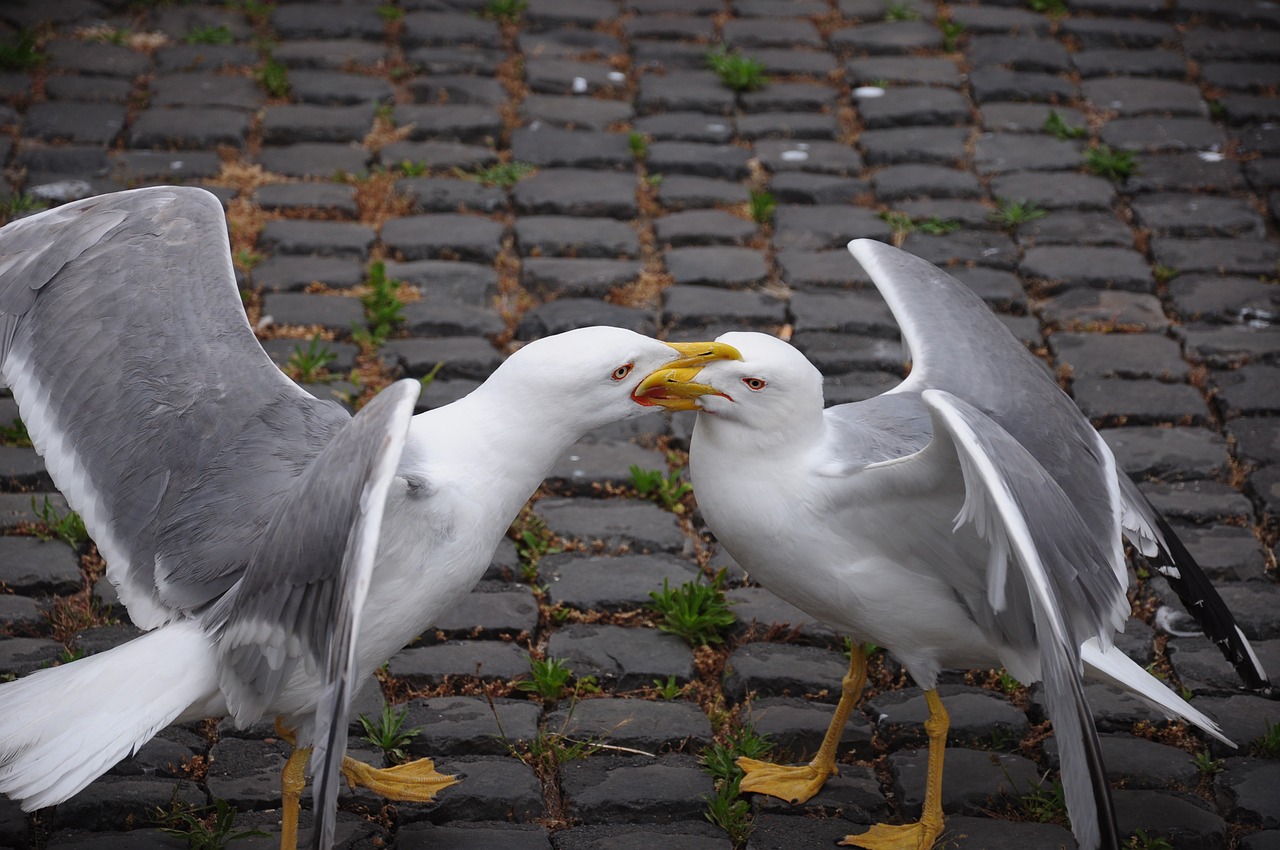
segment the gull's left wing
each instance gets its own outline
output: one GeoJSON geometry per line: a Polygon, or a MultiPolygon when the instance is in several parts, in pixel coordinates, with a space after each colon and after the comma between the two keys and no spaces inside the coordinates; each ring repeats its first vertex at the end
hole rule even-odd
{"type": "Polygon", "coordinates": [[[356,687],[357,635],[374,565],[383,515],[421,385],[415,380],[401,380],[379,393],[325,446],[281,500],[240,582],[211,609],[207,627],[218,643],[220,684],[232,714],[241,726],[256,721],[298,668],[320,672],[323,690],[316,712],[312,760],[316,847],[331,847],[335,825],[339,770],[346,748],[347,713],[356,687]]]}

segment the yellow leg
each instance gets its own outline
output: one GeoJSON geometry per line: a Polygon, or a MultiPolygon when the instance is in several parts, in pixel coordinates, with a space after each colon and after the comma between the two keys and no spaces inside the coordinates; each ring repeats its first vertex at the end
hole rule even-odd
{"type": "Polygon", "coordinates": [[[839,774],[835,761],[842,731],[864,686],[866,678],[866,659],[860,647],[855,644],[851,650],[850,668],[842,681],[841,697],[819,750],[812,761],[806,765],[792,766],[778,765],[744,757],[738,759],[736,763],[746,774],[740,785],[740,790],[771,795],[795,804],[802,803],[813,797],[822,787],[830,776],[839,774]]]}
{"type": "MultiPolygon", "coordinates": [[[[281,778],[282,794],[282,817],[281,850],[296,850],[297,845],[301,795],[305,785],[305,767],[311,752],[309,748],[293,750],[283,769],[281,778]]],[[[277,720],[277,729],[281,728],[277,720]]]]}
{"type": "Polygon", "coordinates": [[[928,738],[928,761],[925,797],[921,819],[918,823],[902,825],[876,824],[864,833],[848,836],[839,844],[874,850],[930,850],[942,832],[943,820],[941,800],[943,764],[946,738],[949,727],[949,717],[935,689],[924,692],[930,713],[925,725],[928,738]]]}

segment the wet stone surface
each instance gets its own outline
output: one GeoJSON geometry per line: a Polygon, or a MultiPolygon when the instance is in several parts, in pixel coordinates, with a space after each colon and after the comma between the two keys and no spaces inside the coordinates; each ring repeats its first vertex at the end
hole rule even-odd
{"type": "MultiPolygon", "coordinates": [[[[0,3],[0,40],[35,32],[43,64],[0,72],[4,213],[137,186],[178,182],[208,187],[228,211],[238,282],[267,352],[312,392],[350,407],[362,391],[361,371],[430,379],[420,410],[462,398],[524,342],[580,326],[607,323],[678,341],[743,329],[785,334],[824,372],[827,403],[861,400],[896,386],[909,369],[891,312],[843,247],[854,236],[894,241],[963,278],[1044,361],[1204,567],[1272,675],[1280,674],[1280,590],[1275,583],[1280,501],[1280,112],[1280,16],[1267,4],[1082,0],[1056,15],[1000,0],[895,4],[858,0],[531,3],[514,24],[480,17],[477,2],[177,4],[80,1],[0,3]],[[403,317],[376,351],[360,340],[374,261],[402,286],[403,317]],[[712,45],[761,61],[773,77],[755,92],[735,93],[705,66],[712,45]],[[315,336],[331,358],[304,376],[299,359],[315,336]],[[267,46],[289,85],[266,87],[267,46]],[[1131,171],[1087,167],[1131,152],[1131,171]]],[[[367,791],[343,793],[336,847],[516,850],[733,850],[735,843],[706,817],[714,783],[699,761],[745,724],[771,737],[777,759],[806,762],[819,747],[847,669],[846,638],[757,585],[713,541],[690,497],[673,512],[633,492],[633,468],[674,474],[685,465],[692,417],[651,416],[601,432],[568,451],[498,550],[482,584],[387,664],[380,686],[415,734],[402,748],[466,778],[432,803],[386,803],[367,791]],[[652,596],[721,570],[733,624],[707,649],[657,628],[652,596]],[[539,690],[532,661],[562,664],[566,687],[539,690]]],[[[1184,633],[1181,602],[1139,559],[1134,618],[1117,645],[1222,725],[1239,750],[1167,723],[1142,702],[1096,683],[1087,685],[1125,841],[1136,829],[1177,849],[1280,849],[1276,743],[1280,702],[1243,692],[1230,666],[1203,636],[1184,633]]],[[[186,846],[158,829],[156,810],[233,803],[238,827],[267,831],[235,846],[279,846],[279,769],[289,750],[266,721],[242,731],[227,721],[174,725],[67,802],[30,816],[0,797],[0,848],[84,850],[186,846]]],[[[39,456],[11,427],[17,404],[0,388],[0,680],[110,649],[139,633],[88,548],[33,536],[69,513],[39,456]]],[[[951,716],[941,848],[1072,848],[1066,821],[1032,822],[1025,801],[1059,766],[1040,691],[982,671],[946,671],[941,691],[951,716]]],[[[886,653],[872,652],[872,685],[840,736],[838,775],[804,806],[752,795],[746,848],[822,849],[874,822],[917,818],[924,789],[924,697],[886,653]]],[[[358,759],[382,762],[357,722],[350,743],[358,759]]],[[[379,716],[383,694],[367,686],[356,712],[379,716]]]]}

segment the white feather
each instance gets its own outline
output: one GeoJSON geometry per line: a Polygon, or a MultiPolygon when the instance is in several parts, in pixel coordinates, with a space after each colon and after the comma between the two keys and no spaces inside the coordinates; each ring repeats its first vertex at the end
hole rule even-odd
{"type": "Polygon", "coordinates": [[[0,791],[20,801],[25,812],[54,804],[74,795],[195,705],[202,708],[217,701],[216,656],[199,622],[178,621],[107,651],[69,664],[39,671],[0,688],[0,791]]]}

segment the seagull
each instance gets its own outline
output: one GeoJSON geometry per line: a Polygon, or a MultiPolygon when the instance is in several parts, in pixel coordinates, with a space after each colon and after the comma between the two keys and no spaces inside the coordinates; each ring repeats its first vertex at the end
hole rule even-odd
{"type": "Polygon", "coordinates": [[[476,584],[509,525],[561,454],[590,429],[660,408],[693,409],[687,397],[662,400],[632,397],[640,381],[656,369],[691,367],[738,353],[720,343],[667,344],[620,328],[588,327],[532,342],[514,353],[475,391],[453,404],[413,416],[421,383],[403,379],[381,391],[353,417],[335,402],[318,400],[289,380],[264,353],[248,323],[235,282],[223,210],[214,195],[197,188],[155,187],[91,197],[0,228],[0,368],[49,472],[96,542],[131,620],[147,633],[116,648],[0,686],[0,789],[28,811],[65,801],[171,723],[226,714],[241,728],[271,716],[294,746],[282,773],[282,849],[296,848],[299,806],[310,755],[316,823],[311,846],[332,847],[339,777],[394,799],[428,801],[456,779],[437,772],[429,759],[380,770],[345,757],[347,718],[354,690],[476,584]]]}
{"type": "Polygon", "coordinates": [[[1266,673],[1222,600],[1162,517],[1118,467],[1108,447],[1048,372],[970,289],[931,264],[886,244],[859,238],[848,245],[894,313],[913,363],[908,379],[878,397],[824,409],[821,373],[792,345],[765,334],[735,332],[718,337],[743,357],[652,374],[636,391],[640,396],[695,399],[700,409],[692,434],[690,468],[697,503],[710,530],[752,578],[815,618],[851,636],[854,650],[835,716],[816,758],[806,766],[779,766],[744,758],[742,788],[800,802],[809,799],[835,771],[835,752],[842,728],[866,679],[862,641],[885,647],[924,690],[928,709],[928,774],[922,819],[911,825],[878,825],[841,843],[875,850],[928,850],[942,831],[941,780],[948,717],[935,687],[942,668],[1005,668],[1021,682],[1041,681],[1061,752],[1063,788],[1077,841],[1082,850],[1120,845],[1100,748],[1082,686],[1082,670],[1143,698],[1168,716],[1184,718],[1225,742],[1216,724],[1124,655],[1111,642],[1130,614],[1122,534],[1154,563],[1252,689],[1269,689],[1266,673]]]}

